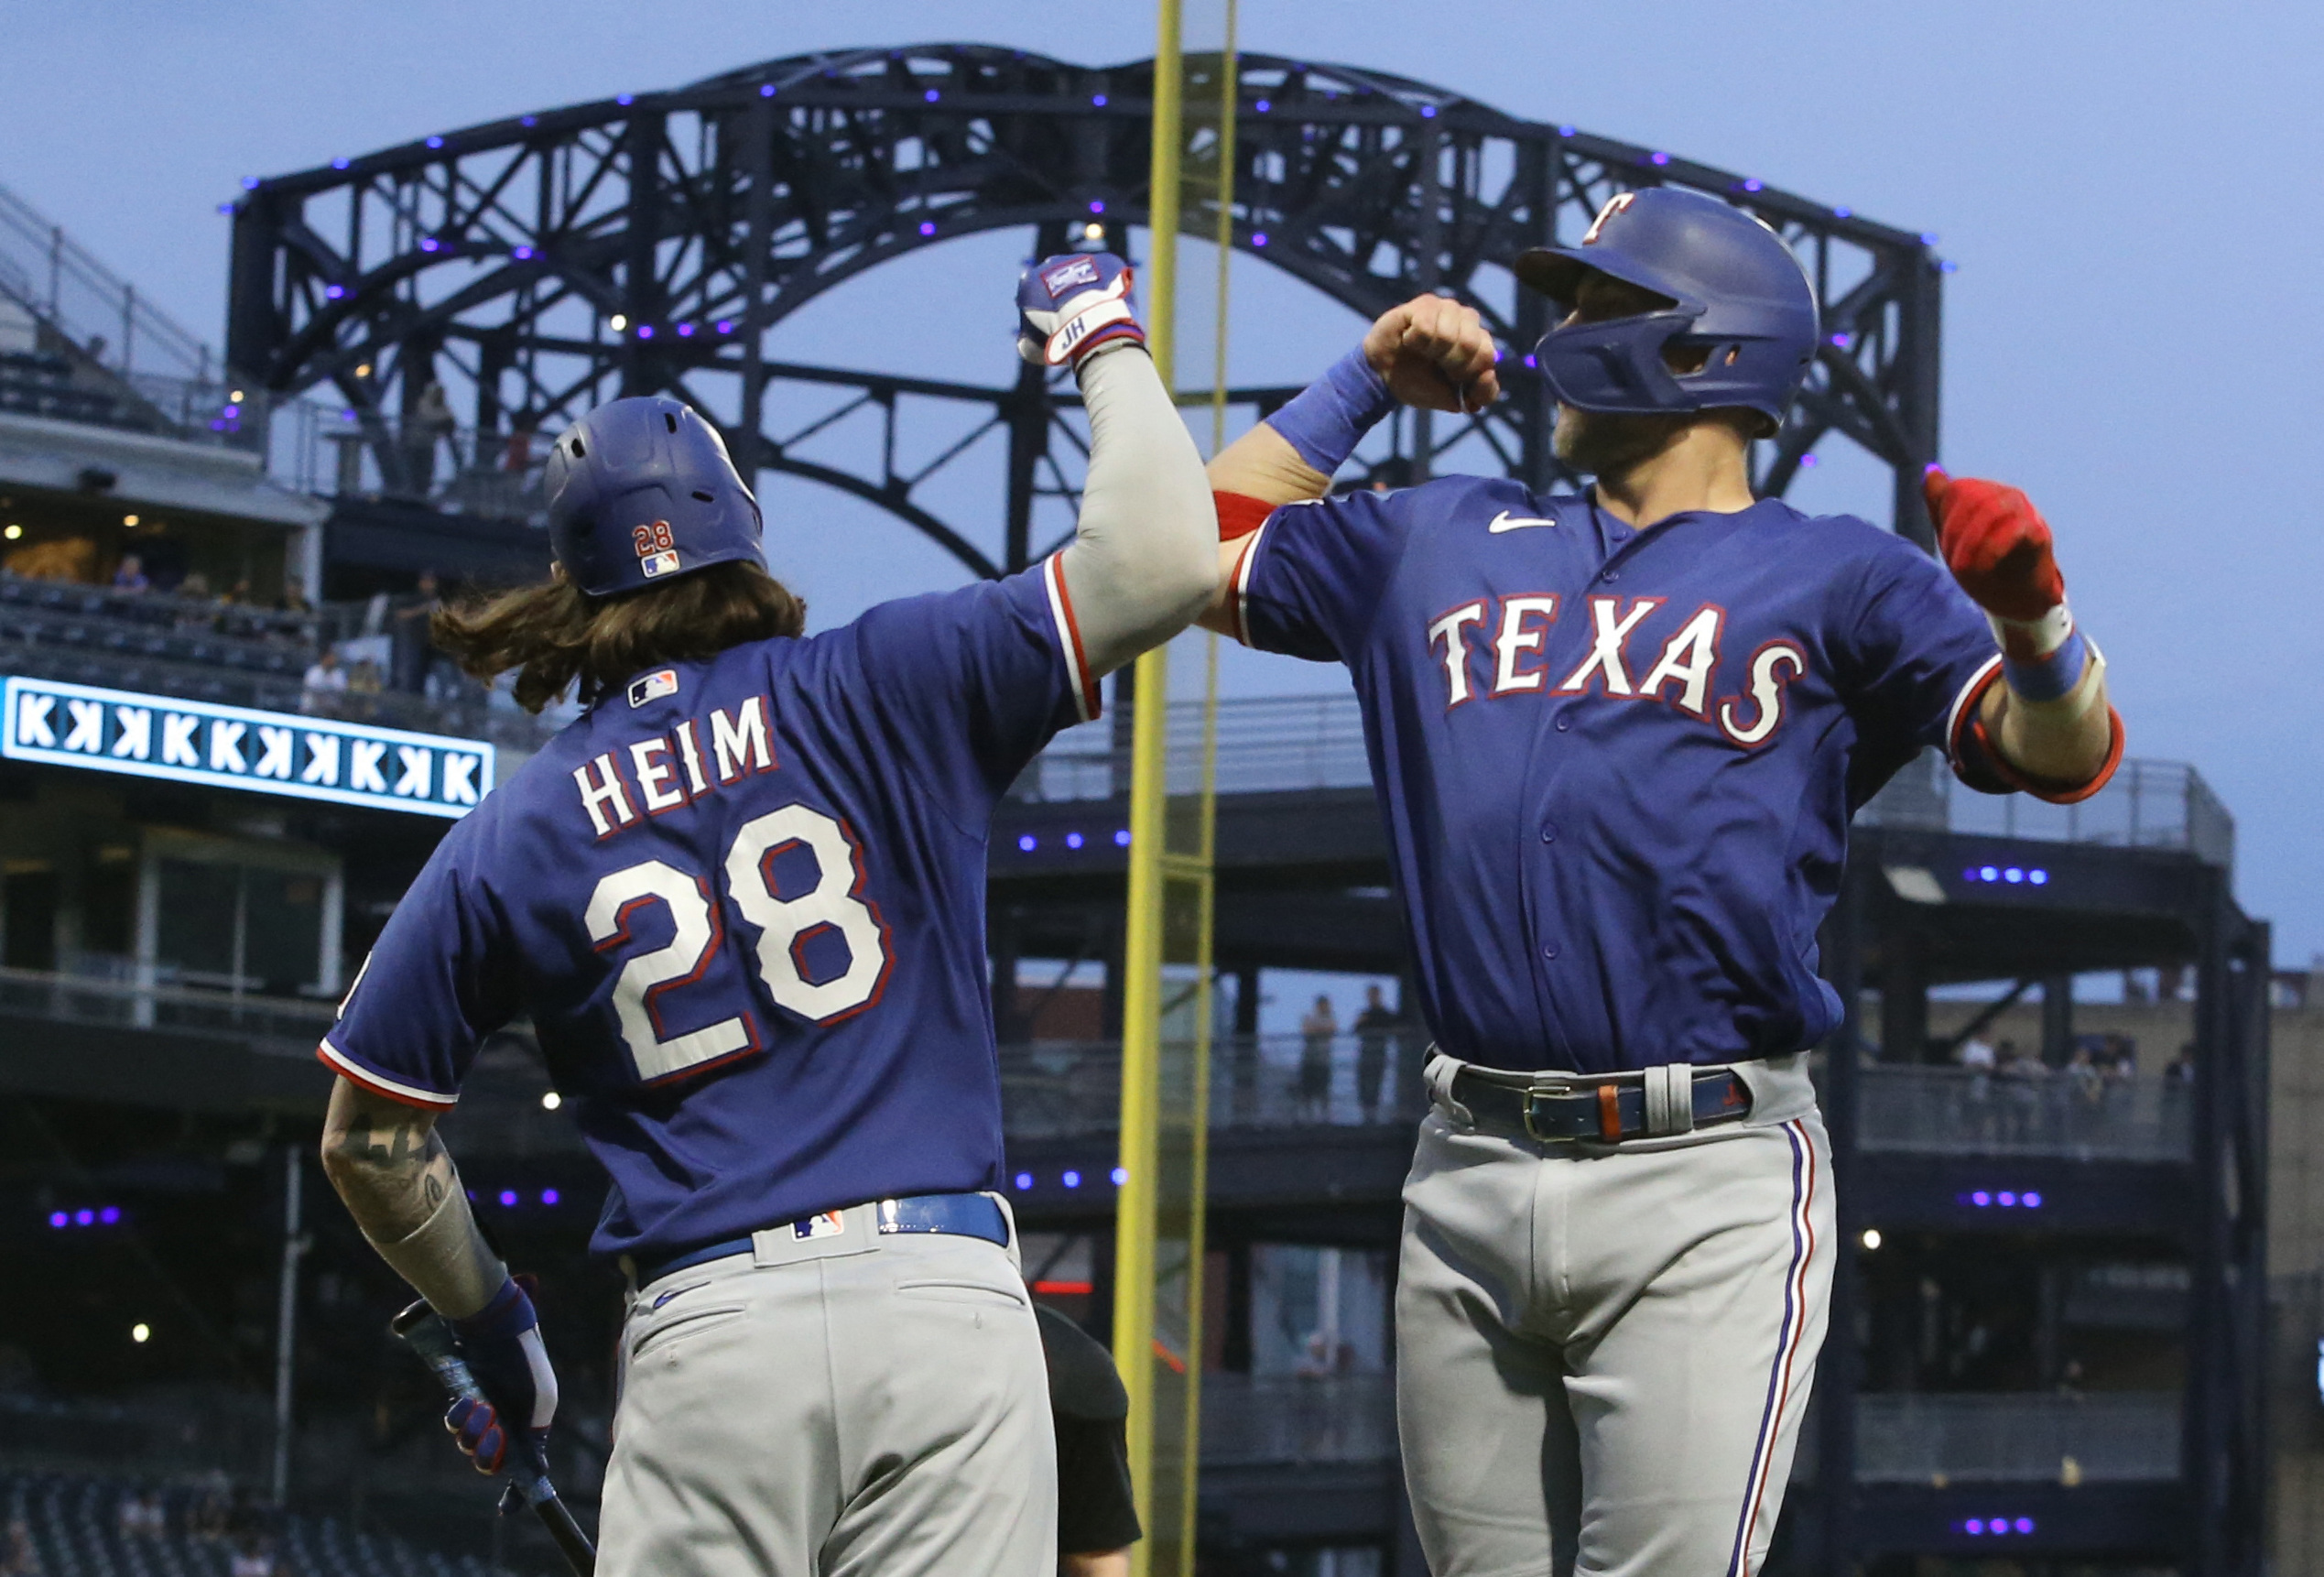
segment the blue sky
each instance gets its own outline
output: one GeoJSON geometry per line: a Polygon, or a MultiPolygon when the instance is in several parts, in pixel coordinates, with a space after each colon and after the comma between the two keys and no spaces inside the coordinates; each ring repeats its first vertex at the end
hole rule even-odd
{"type": "MultiPolygon", "coordinates": [[[[1450,87],[1512,112],[1667,147],[1900,224],[1936,232],[1960,269],[1947,281],[1943,457],[1951,467],[2025,485],[2055,524],[2079,614],[2107,652],[2135,755],[2194,761],[2239,819],[2241,899],[2275,922],[2280,963],[2324,950],[2324,821],[2308,810],[2324,767],[2315,683],[2324,636],[2312,603],[2324,569],[2305,462],[2319,414],[2316,345],[2324,215],[2306,189],[2324,158],[2324,109],[2311,78],[2324,49],[2324,9],[2277,4],[2202,8],[2153,4],[1762,5],[1674,0],[1646,7],[1477,0],[1450,11],[1342,0],[1245,0],[1246,48],[1375,67],[1450,87]]],[[[221,338],[227,223],[213,212],[244,175],[276,173],[514,111],[663,86],[809,49],[953,39],[1003,42],[1098,64],[1151,52],[1146,4],[1039,7],[968,0],[850,7],[713,0],[335,5],[119,0],[94,6],[0,1],[0,176],[192,328],[221,338]]],[[[797,349],[872,341],[879,358],[997,377],[1012,261],[1005,245],[967,244],[926,256],[956,302],[990,277],[994,330],[972,332],[892,286],[841,291],[794,328],[797,349]]],[[[826,495],[786,487],[769,497],[799,540],[793,567],[824,623],[875,596],[953,581],[952,566],[883,519],[826,495]]],[[[1319,368],[1357,330],[1345,312],[1237,274],[1238,375],[1298,378],[1319,368]]],[[[1228,683],[1247,694],[1332,685],[1330,673],[1241,656],[1228,683]]]]}

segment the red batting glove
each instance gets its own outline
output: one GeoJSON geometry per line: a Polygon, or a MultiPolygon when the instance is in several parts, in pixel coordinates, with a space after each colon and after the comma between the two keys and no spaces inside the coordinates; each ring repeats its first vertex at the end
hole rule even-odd
{"type": "Polygon", "coordinates": [[[1937,531],[1941,554],[1958,582],[1978,604],[1996,618],[2024,625],[2038,622],[2064,602],[2063,581],[2054,558],[2052,531],[2025,494],[2017,488],[1982,479],[1950,477],[1933,465],[1924,476],[1924,493],[1937,531]]]}

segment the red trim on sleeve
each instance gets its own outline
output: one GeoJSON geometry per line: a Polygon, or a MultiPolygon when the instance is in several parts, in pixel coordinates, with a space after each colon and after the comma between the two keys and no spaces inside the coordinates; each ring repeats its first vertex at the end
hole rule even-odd
{"type": "Polygon", "coordinates": [[[1060,556],[1053,555],[1045,563],[1044,573],[1061,641],[1070,661],[1078,712],[1082,722],[1094,721],[1102,714],[1102,692],[1090,669],[1070,601],[1060,556]]]}
{"type": "Polygon", "coordinates": [[[1261,537],[1255,530],[1246,537],[1238,556],[1231,577],[1233,589],[1228,604],[1230,610],[1233,638],[1247,647],[1252,646],[1247,615],[1247,602],[1249,579],[1261,537]]]}
{"type": "Polygon", "coordinates": [[[1278,506],[1250,495],[1231,492],[1214,490],[1213,496],[1219,525],[1219,535],[1222,541],[1230,541],[1256,532],[1278,506]]]}
{"type": "Polygon", "coordinates": [[[2092,778],[2083,784],[2064,786],[2027,775],[2007,761],[1987,733],[1981,714],[1970,723],[1970,733],[1985,761],[1997,777],[2013,788],[2050,803],[2065,805],[2079,803],[2093,796],[2110,781],[2123,759],[2126,744],[2126,731],[2118,711],[2109,705],[2110,745],[2106,757],[2092,778]]]}
{"type": "Polygon", "coordinates": [[[325,1040],[317,1045],[316,1057],[327,1067],[374,1095],[408,1106],[434,1112],[451,1111],[458,1104],[457,1095],[443,1095],[390,1081],[362,1067],[325,1040]]]}

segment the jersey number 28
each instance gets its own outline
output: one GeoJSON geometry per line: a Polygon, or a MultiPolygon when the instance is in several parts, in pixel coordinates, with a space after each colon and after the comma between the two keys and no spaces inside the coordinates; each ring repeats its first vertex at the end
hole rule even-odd
{"type": "MultiPolygon", "coordinates": [[[[755,930],[759,979],[776,1006],[815,1023],[833,1022],[876,1001],[890,963],[886,932],[874,907],[858,896],[863,881],[860,850],[841,822],[806,805],[794,804],[750,821],[738,830],[722,865],[726,895],[747,926],[755,930]],[[797,844],[811,850],[820,874],[814,888],[789,898],[777,893],[772,869],[774,857],[797,844]],[[847,946],[846,969],[824,981],[808,979],[799,951],[808,939],[826,930],[838,931],[847,946]]],[[[612,873],[598,882],[586,910],[587,931],[599,952],[611,951],[630,941],[630,917],[639,906],[658,901],[669,910],[673,930],[668,945],[630,957],[614,983],[614,1002],[622,1036],[641,1079],[651,1084],[757,1049],[756,1028],[747,1012],[669,1038],[662,1033],[660,996],[701,978],[723,939],[723,917],[707,879],[655,858],[612,873]]]]}

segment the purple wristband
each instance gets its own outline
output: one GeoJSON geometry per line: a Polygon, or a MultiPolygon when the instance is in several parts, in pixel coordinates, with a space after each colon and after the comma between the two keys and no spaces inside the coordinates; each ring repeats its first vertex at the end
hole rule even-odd
{"type": "Polygon", "coordinates": [[[2012,691],[2029,702],[2053,701],[2069,694],[2080,682],[2087,667],[2088,648],[2080,629],[2075,629],[2054,649],[2039,658],[2019,659],[2004,655],[2004,678],[2012,691]]]}
{"type": "Polygon", "coordinates": [[[1329,478],[1345,462],[1365,433],[1395,408],[1395,398],[1358,346],[1335,363],[1324,375],[1265,419],[1311,467],[1329,478]]]}

